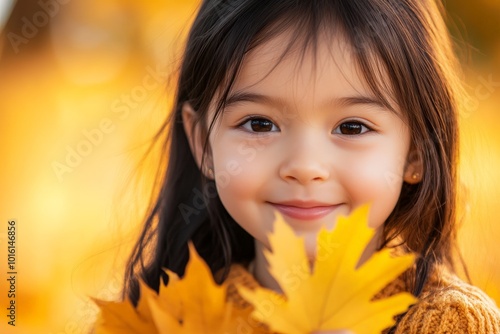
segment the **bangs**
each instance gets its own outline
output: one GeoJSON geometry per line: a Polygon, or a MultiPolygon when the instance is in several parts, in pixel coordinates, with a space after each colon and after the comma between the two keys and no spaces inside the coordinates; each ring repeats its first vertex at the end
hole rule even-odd
{"type": "Polygon", "coordinates": [[[286,36],[284,45],[279,47],[283,49],[270,71],[262,74],[262,79],[266,78],[283,60],[289,57],[296,57],[298,66],[303,66],[303,61],[307,53],[311,52],[313,56],[313,73],[321,73],[317,60],[319,46],[326,46],[334,61],[333,52],[334,48],[345,48],[346,54],[352,57],[359,76],[364,82],[373,95],[384,107],[398,115],[406,115],[402,109],[400,113],[400,101],[395,94],[395,88],[401,84],[392,80],[387,64],[381,56],[377,41],[377,33],[381,30],[372,28],[377,25],[376,18],[371,19],[356,18],[349,14],[350,10],[346,10],[344,4],[340,5],[334,1],[304,1],[282,9],[277,16],[253,36],[244,52],[236,59],[218,89],[213,102],[216,106],[215,115],[209,129],[211,129],[223,110],[232,87],[241,69],[244,59],[257,49],[276,38],[286,36]]]}

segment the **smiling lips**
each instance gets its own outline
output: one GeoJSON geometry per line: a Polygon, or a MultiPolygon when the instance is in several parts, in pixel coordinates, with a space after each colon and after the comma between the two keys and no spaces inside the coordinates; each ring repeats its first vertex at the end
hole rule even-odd
{"type": "Polygon", "coordinates": [[[330,213],[340,205],[330,205],[322,203],[314,202],[299,202],[295,201],[293,202],[286,202],[278,204],[276,203],[269,203],[272,205],[283,214],[291,218],[303,220],[312,220],[322,218],[330,213]]]}

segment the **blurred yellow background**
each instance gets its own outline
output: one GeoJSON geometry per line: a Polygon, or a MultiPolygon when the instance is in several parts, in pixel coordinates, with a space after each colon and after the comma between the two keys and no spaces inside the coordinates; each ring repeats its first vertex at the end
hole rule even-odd
{"type": "MultiPolygon", "coordinates": [[[[153,133],[166,117],[172,93],[165,84],[179,58],[183,39],[199,1],[152,0],[145,2],[126,0],[25,0],[3,1],[0,7],[0,29],[3,42],[0,46],[0,308],[0,333],[26,333],[67,334],[88,332],[98,310],[88,296],[109,299],[119,296],[124,262],[136,237],[145,207],[149,200],[155,161],[154,156],[140,164],[140,160],[148,147],[153,133]],[[14,218],[17,224],[17,297],[16,328],[7,325],[7,222],[14,218]]],[[[462,132],[462,153],[461,174],[466,187],[463,192],[468,198],[466,213],[460,233],[460,242],[473,282],[484,290],[500,304],[500,250],[496,247],[500,234],[500,212],[495,211],[500,200],[500,111],[500,2],[493,0],[470,1],[460,0],[447,5],[455,25],[450,27],[457,38],[464,39],[471,45],[469,61],[464,64],[470,96],[461,118],[462,132]]]]}

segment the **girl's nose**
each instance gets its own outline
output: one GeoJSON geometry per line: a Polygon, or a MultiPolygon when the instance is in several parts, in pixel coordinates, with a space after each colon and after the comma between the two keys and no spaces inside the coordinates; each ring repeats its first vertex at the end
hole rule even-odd
{"type": "Polygon", "coordinates": [[[280,167],[279,174],[282,179],[288,182],[295,181],[303,184],[307,184],[311,182],[319,182],[327,180],[330,176],[330,167],[328,163],[329,158],[322,147],[321,141],[308,139],[307,141],[301,141],[296,144],[292,143],[289,144],[286,150],[286,155],[280,167]]]}

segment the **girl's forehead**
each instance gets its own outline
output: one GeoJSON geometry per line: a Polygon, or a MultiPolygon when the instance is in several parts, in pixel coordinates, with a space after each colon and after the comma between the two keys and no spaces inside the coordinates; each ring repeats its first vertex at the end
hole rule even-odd
{"type": "MultiPolygon", "coordinates": [[[[268,95],[275,95],[279,98],[286,100],[293,96],[293,99],[306,100],[309,104],[312,100],[319,104],[335,98],[346,96],[365,96],[375,99],[375,95],[371,90],[357,64],[353,48],[345,38],[339,33],[334,36],[318,36],[318,40],[314,44],[294,39],[296,37],[291,33],[283,33],[259,45],[246,54],[231,92],[250,91],[268,95]]],[[[386,82],[385,73],[381,72],[377,81],[386,82]]]]}

